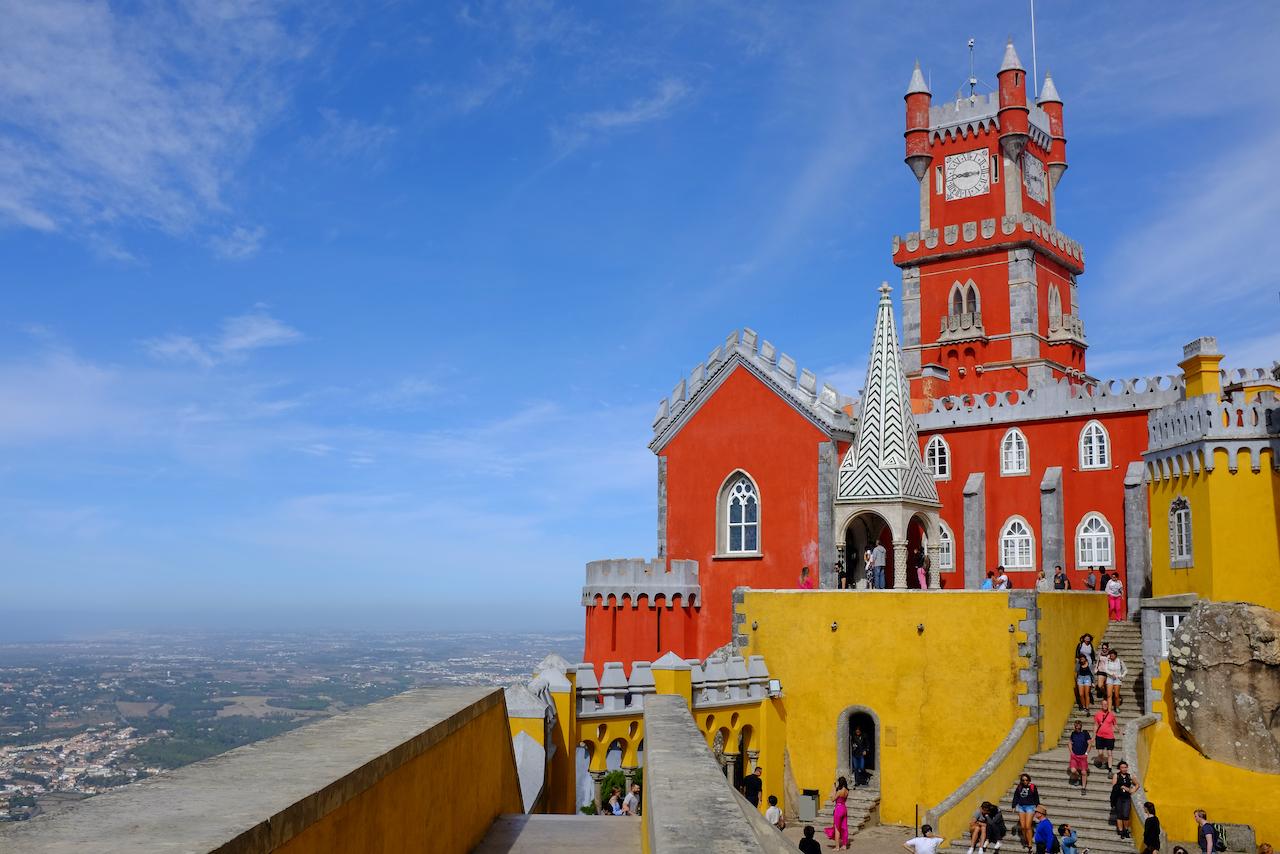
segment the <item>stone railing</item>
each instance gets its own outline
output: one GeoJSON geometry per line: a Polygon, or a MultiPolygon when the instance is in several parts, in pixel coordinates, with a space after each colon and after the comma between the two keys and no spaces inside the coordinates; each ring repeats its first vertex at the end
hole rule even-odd
{"type": "MultiPolygon", "coordinates": [[[[939,245],[961,249],[974,248],[988,241],[1017,235],[1037,237],[1056,250],[1074,272],[1083,271],[1084,253],[1081,246],[1048,223],[1029,213],[1001,216],[998,222],[995,217],[946,226],[942,229],[929,229],[893,237],[892,252],[896,260],[900,254],[915,254],[923,245],[926,250],[935,250],[939,245]]],[[[902,258],[898,263],[907,263],[902,258]]]]}
{"type": "Polygon", "coordinates": [[[1038,750],[1037,728],[1032,717],[1022,717],[1017,720],[1009,733],[987,760],[954,791],[925,813],[923,822],[932,824],[938,834],[948,838],[956,838],[963,830],[979,804],[984,800],[998,801],[1008,786],[1024,766],[1027,759],[1038,750]]]}
{"type": "Polygon", "coordinates": [[[622,607],[627,598],[632,608],[638,608],[640,597],[647,597],[648,607],[653,608],[661,596],[667,609],[677,605],[701,605],[698,562],[694,560],[671,560],[669,571],[664,560],[659,557],[649,561],[639,558],[602,560],[589,562],[586,567],[586,583],[582,590],[582,605],[587,606],[599,604],[622,607]]]}
{"type": "Polygon", "coordinates": [[[849,433],[853,430],[850,419],[843,408],[853,400],[842,395],[832,386],[823,382],[820,388],[816,375],[807,369],[798,369],[794,358],[778,351],[770,341],[760,341],[756,332],[750,328],[731,332],[723,343],[711,352],[706,361],[695,366],[689,376],[678,383],[669,397],[660,401],[653,423],[654,438],[648,447],[655,450],[662,445],[682,419],[681,414],[702,388],[716,379],[735,364],[744,364],[761,379],[833,432],[849,433]]]}
{"type": "Polygon", "coordinates": [[[264,854],[286,848],[322,854],[370,850],[414,850],[464,854],[477,846],[499,814],[523,811],[501,689],[441,688],[411,691],[73,804],[54,814],[0,830],[0,850],[30,854],[121,854],[148,851],[216,852],[220,854],[264,854]]]}
{"type": "Polygon", "coordinates": [[[942,397],[932,400],[932,411],[915,416],[920,431],[936,430],[947,427],[1022,421],[1099,413],[1152,410],[1178,402],[1182,393],[1184,383],[1180,374],[1134,379],[1101,381],[1095,385],[1082,385],[1065,379],[1018,391],[991,392],[942,397]]]}
{"type": "MultiPolygon", "coordinates": [[[[712,656],[703,662],[689,658],[685,663],[689,666],[693,708],[700,709],[739,704],[756,703],[768,697],[770,676],[763,656],[752,656],[748,659],[735,655],[725,657],[712,656]]],[[[657,693],[652,662],[638,661],[632,664],[630,677],[626,677],[623,662],[605,662],[599,681],[591,664],[584,663],[576,666],[577,709],[579,717],[608,716],[642,711],[647,698],[657,693]]]]}
{"type": "Polygon", "coordinates": [[[645,744],[645,785],[643,789],[642,824],[647,844],[644,849],[653,854],[700,854],[710,851],[758,852],[781,854],[795,849],[753,809],[732,789],[681,696],[664,695],[655,697],[644,712],[645,744]]]}

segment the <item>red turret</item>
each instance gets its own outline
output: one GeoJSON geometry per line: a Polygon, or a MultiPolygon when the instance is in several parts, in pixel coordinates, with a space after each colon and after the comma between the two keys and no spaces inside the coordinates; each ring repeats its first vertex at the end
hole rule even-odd
{"type": "Polygon", "coordinates": [[[1016,162],[1025,148],[1029,135],[1029,109],[1027,105],[1025,71],[1010,40],[1007,44],[1002,65],[998,73],[999,105],[998,117],[1000,130],[999,139],[1002,149],[1007,157],[1016,162]]]}
{"type": "Polygon", "coordinates": [[[919,181],[923,178],[933,158],[930,149],[929,136],[931,93],[922,74],[918,60],[914,68],[905,97],[906,105],[906,129],[905,133],[906,151],[905,161],[919,181]]]}
{"type": "Polygon", "coordinates": [[[1050,155],[1047,166],[1051,178],[1052,186],[1056,189],[1058,183],[1067,166],[1065,151],[1066,140],[1063,128],[1063,105],[1050,73],[1046,73],[1045,82],[1038,101],[1039,105],[1049,118],[1051,142],[1050,155]]]}

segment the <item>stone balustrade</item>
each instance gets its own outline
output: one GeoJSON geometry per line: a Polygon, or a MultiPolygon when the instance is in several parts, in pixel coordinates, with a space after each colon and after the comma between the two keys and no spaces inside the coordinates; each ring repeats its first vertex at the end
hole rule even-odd
{"type": "MultiPolygon", "coordinates": [[[[697,659],[686,660],[690,673],[692,703],[695,709],[759,702],[768,697],[770,674],[762,656],[743,657],[732,655],[727,657],[713,656],[703,663],[697,659]]],[[[647,697],[657,693],[652,662],[639,661],[632,664],[631,675],[627,678],[622,662],[605,662],[599,681],[591,664],[583,663],[576,666],[577,713],[580,718],[608,716],[641,712],[647,697]]]]}

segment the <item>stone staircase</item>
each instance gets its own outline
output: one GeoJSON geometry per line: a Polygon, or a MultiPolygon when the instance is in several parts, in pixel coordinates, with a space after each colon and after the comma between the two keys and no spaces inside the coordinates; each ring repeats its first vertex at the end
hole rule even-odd
{"type": "MultiPolygon", "coordinates": [[[[1135,847],[1133,840],[1120,840],[1108,819],[1110,808],[1110,775],[1103,769],[1091,765],[1087,795],[1082,795],[1080,787],[1069,785],[1067,774],[1069,747],[1068,736],[1076,720],[1083,721],[1086,730],[1092,733],[1094,726],[1091,716],[1076,708],[1069,717],[1054,747],[1030,757],[1022,773],[1029,774],[1055,828],[1064,822],[1071,824],[1078,834],[1077,850],[1089,849],[1094,854],[1133,854],[1135,847]]],[[[1117,713],[1116,735],[1117,742],[1112,765],[1122,756],[1122,737],[1127,724],[1142,715],[1142,646],[1140,628],[1132,622],[1111,622],[1102,640],[1108,642],[1126,664],[1128,672],[1121,694],[1122,704],[1117,713]]],[[[1008,831],[1001,850],[1017,854],[1022,850],[1017,815],[1010,806],[1014,779],[1000,801],[1008,831]]],[[[949,845],[950,852],[967,852],[968,836],[949,845]]],[[[1042,679],[1071,678],[1070,674],[1043,674],[1042,679]]],[[[1141,823],[1134,823],[1137,834],[1141,838],[1141,823]]],[[[1097,711],[1101,701],[1094,701],[1093,712],[1097,711]]],[[[1136,769],[1130,770],[1137,777],[1136,769]]]]}
{"type": "MultiPolygon", "coordinates": [[[[877,814],[880,798],[878,773],[872,771],[868,785],[851,788],[846,803],[848,814],[848,823],[850,838],[860,830],[873,822],[872,820],[877,814]]],[[[829,799],[819,812],[814,824],[821,834],[822,829],[830,827],[833,819],[834,801],[829,799]]]]}

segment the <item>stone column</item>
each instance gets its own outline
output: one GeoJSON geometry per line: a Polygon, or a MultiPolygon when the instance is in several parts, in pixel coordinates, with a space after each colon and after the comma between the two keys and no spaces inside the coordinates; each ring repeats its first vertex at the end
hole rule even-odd
{"type": "MultiPolygon", "coordinates": [[[[1144,464],[1140,461],[1132,461],[1127,467],[1124,482],[1124,547],[1126,571],[1125,581],[1127,604],[1127,613],[1131,615],[1138,610],[1140,598],[1152,595],[1145,591],[1151,576],[1151,559],[1148,534],[1150,524],[1144,464]]],[[[1113,546],[1113,552],[1119,550],[1113,546]]]]}
{"type": "Polygon", "coordinates": [[[1046,469],[1040,485],[1041,525],[1041,567],[1049,578],[1054,578],[1054,568],[1059,565],[1066,566],[1065,557],[1065,540],[1062,477],[1062,467],[1052,466],[1046,469]]]}
{"type": "Polygon", "coordinates": [[[603,801],[602,796],[602,786],[603,780],[607,772],[605,771],[590,771],[593,782],[593,801],[597,814],[601,814],[603,801]]]}
{"type": "Polygon", "coordinates": [[[927,547],[927,552],[929,560],[928,581],[928,589],[932,590],[936,590],[940,589],[940,575],[939,558],[940,546],[936,544],[932,544],[927,547]]]}
{"type": "Polygon", "coordinates": [[[818,565],[809,567],[818,589],[836,589],[838,584],[834,569],[837,547],[835,540],[835,499],[839,462],[835,441],[829,441],[818,444],[817,474],[818,488],[818,565]]]}
{"type": "Polygon", "coordinates": [[[629,793],[636,771],[637,773],[638,767],[622,767],[621,769],[624,775],[624,796],[629,793]]]}
{"type": "Polygon", "coordinates": [[[894,540],[893,544],[894,564],[894,577],[893,588],[900,590],[907,589],[907,568],[908,546],[906,540],[894,540]]]}
{"type": "Polygon", "coordinates": [[[969,475],[963,488],[963,569],[966,589],[979,589],[987,571],[985,550],[986,540],[985,474],[981,472],[974,472],[969,475]]]}
{"type": "Polygon", "coordinates": [[[723,769],[726,777],[732,787],[736,788],[739,781],[734,778],[734,771],[739,754],[724,753],[723,756],[723,769]]]}
{"type": "Polygon", "coordinates": [[[746,773],[751,774],[757,766],[759,761],[759,750],[749,750],[746,753],[747,763],[746,773]]]}

